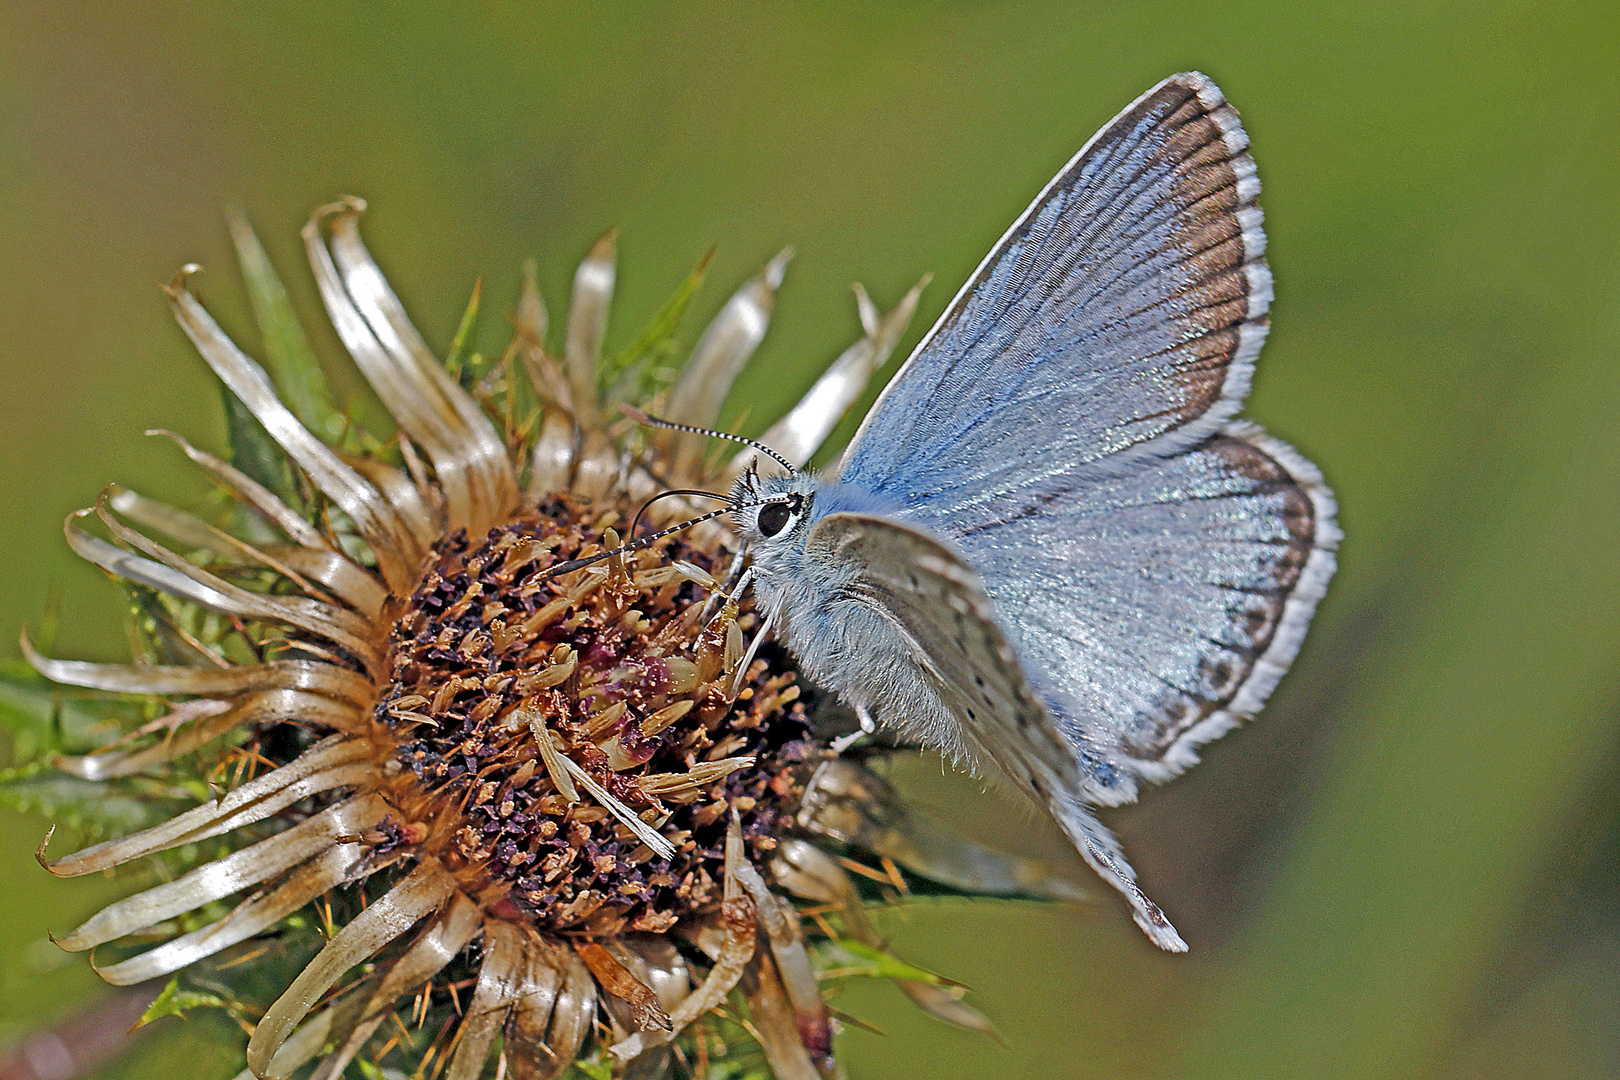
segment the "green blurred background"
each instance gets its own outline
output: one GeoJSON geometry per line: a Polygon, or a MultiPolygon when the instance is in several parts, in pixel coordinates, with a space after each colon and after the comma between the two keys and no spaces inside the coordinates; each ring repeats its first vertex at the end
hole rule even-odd
{"type": "MultiPolygon", "coordinates": [[[[57,523],[113,479],[185,500],[203,489],[169,446],[140,434],[159,425],[220,446],[217,392],[170,320],[156,285],[187,260],[209,267],[197,288],[229,328],[248,327],[220,210],[241,204],[312,313],[296,232],[313,206],[347,192],[368,198],[367,240],[433,342],[449,339],[475,277],[486,279],[485,346],[499,344],[522,260],[533,255],[555,313],[574,263],[600,232],[620,227],[621,285],[611,345],[626,343],[711,244],[719,251],[687,334],[782,243],[798,246],[768,340],[731,399],[760,429],[858,332],[847,283],[862,280],[886,306],[926,270],[937,274],[917,323],[925,327],[1027,199],[1097,126],[1163,75],[1194,66],[1212,74],[1243,113],[1261,170],[1278,303],[1249,413],[1320,462],[1342,500],[1343,566],[1297,666],[1261,719],[1210,748],[1204,765],[1114,820],[1154,894],[1194,945],[1189,957],[1158,955],[1103,888],[1091,909],[926,903],[883,916],[900,954],[968,982],[1009,1046],[939,1026],[878,985],[837,1001],[887,1034],[850,1031],[841,1044],[850,1077],[1599,1077],[1620,1075],[1620,109],[1620,5],[1520,3],[790,4],[28,4],[0,3],[0,506],[6,542],[3,640],[60,598],[59,653],[103,660],[123,655],[118,592],[67,553],[57,523]]],[[[6,815],[0,829],[0,1048],[104,993],[85,962],[48,944],[121,889],[118,880],[53,883],[31,860],[44,821],[6,815]]],[[[981,834],[1061,857],[1063,846],[1020,815],[924,763],[907,770],[923,795],[981,834]]],[[[170,1020],[106,1076],[214,1078],[232,1069],[235,1047],[170,1020]]]]}

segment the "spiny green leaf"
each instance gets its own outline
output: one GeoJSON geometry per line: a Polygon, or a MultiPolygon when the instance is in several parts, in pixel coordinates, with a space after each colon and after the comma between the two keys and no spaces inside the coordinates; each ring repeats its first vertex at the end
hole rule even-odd
{"type": "Polygon", "coordinates": [[[453,378],[461,379],[462,363],[462,354],[475,327],[480,307],[482,278],[475,280],[473,289],[444,361],[444,366],[453,378]]]}
{"type": "Polygon", "coordinates": [[[186,1010],[197,1008],[214,1008],[229,1012],[233,1011],[233,1003],[216,994],[182,988],[179,975],[172,977],[163,990],[142,1015],[135,1027],[140,1027],[166,1016],[184,1017],[186,1010]]]}
{"type": "Polygon", "coordinates": [[[673,351],[676,333],[688,305],[700,286],[714,255],[712,247],[688,275],[647,327],[625,351],[612,356],[604,356],[598,373],[603,387],[612,387],[607,396],[608,401],[625,400],[635,401],[644,400],[649,395],[656,381],[653,364],[673,351]]]}
{"type": "Polygon", "coordinates": [[[961,985],[945,977],[904,961],[883,950],[848,939],[836,943],[828,942],[818,943],[814,950],[818,969],[842,969],[848,974],[879,978],[909,980],[939,986],[956,988],[961,985]]]}
{"type": "Polygon", "coordinates": [[[23,761],[53,753],[80,753],[99,748],[121,724],[115,721],[130,712],[128,701],[91,697],[63,690],[19,660],[0,661],[0,727],[13,733],[16,759],[23,761]]]}
{"type": "Polygon", "coordinates": [[[249,410],[221,383],[230,460],[233,465],[295,507],[300,505],[291,464],[284,450],[275,442],[249,410]]]}
{"type": "Polygon", "coordinates": [[[290,297],[248,221],[238,211],[228,213],[229,226],[253,311],[264,342],[265,365],[281,396],[299,419],[316,434],[330,442],[339,438],[346,427],[344,416],[332,400],[327,380],[291,303],[290,297]]]}
{"type": "Polygon", "coordinates": [[[41,816],[56,824],[69,826],[85,837],[100,837],[128,834],[155,824],[165,816],[167,808],[117,790],[107,783],[82,780],[59,773],[42,761],[14,769],[0,770],[0,803],[17,811],[41,816]]]}

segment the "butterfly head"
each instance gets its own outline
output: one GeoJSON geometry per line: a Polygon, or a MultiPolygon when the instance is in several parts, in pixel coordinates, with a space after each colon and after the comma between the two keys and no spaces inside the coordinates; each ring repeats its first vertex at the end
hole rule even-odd
{"type": "Polygon", "coordinates": [[[795,472],[763,477],[751,470],[739,477],[732,489],[733,517],[742,538],[756,564],[767,563],[789,552],[802,551],[810,524],[811,512],[818,484],[817,478],[810,474],[795,472]]]}

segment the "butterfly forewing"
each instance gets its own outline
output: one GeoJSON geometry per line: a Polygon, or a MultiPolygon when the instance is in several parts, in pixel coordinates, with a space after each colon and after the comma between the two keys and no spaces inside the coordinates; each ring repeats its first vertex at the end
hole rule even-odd
{"type": "Polygon", "coordinates": [[[1066,471],[1151,443],[1154,455],[1172,452],[1210,433],[1240,406],[1265,329],[1272,288],[1256,199],[1259,189],[1242,126],[1212,81],[1194,72],[1172,77],[1133,103],[1084,147],[1001,240],[886,390],[846,455],[843,480],[909,500],[936,499],[961,508],[1042,485],[1053,470],[1066,471]]]}

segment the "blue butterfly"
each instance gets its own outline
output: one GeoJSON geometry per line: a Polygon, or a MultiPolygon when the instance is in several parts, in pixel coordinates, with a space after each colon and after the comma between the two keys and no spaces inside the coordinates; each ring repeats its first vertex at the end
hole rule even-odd
{"type": "Polygon", "coordinates": [[[1163,949],[1183,952],[1186,943],[1140,887],[1116,840],[1091,811],[1135,800],[1140,781],[1164,781],[1197,761],[1197,748],[1259,709],[1293,659],[1335,566],[1335,504],[1318,471],[1290,447],[1235,417],[1248,390],[1272,296],[1255,170],[1237,114],[1205,75],[1184,72],[1153,87],[1089,140],[999,241],[879,398],[838,465],[824,474],[743,475],[732,496],[762,612],[811,677],[852,705],[868,730],[877,722],[1003,781],[1048,809],[1092,867],[1131,901],[1137,923],[1163,949]]]}

